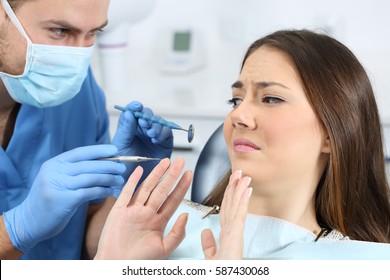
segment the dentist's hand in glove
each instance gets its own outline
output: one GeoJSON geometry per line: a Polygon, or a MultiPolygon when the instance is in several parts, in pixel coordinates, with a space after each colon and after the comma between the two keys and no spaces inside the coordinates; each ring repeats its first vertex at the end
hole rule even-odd
{"type": "Polygon", "coordinates": [[[15,248],[23,252],[27,252],[39,242],[52,237],[62,231],[78,208],[82,204],[92,200],[104,198],[113,195],[113,186],[123,185],[124,181],[122,175],[125,171],[125,165],[116,162],[93,160],[97,158],[115,156],[119,150],[113,145],[97,145],[78,148],[59,155],[45,162],[42,166],[36,178],[26,199],[18,206],[4,213],[4,222],[11,241],[15,248]]]}
{"type": "MultiPolygon", "coordinates": [[[[146,120],[136,118],[130,110],[125,112],[122,112],[119,120],[117,130],[112,142],[119,150],[118,155],[139,156],[158,158],[170,158],[173,147],[173,135],[171,129],[146,120]]],[[[134,101],[125,106],[134,111],[138,111],[149,114],[153,117],[153,112],[148,108],[144,107],[140,102],[134,101]]],[[[150,173],[155,166],[157,165],[158,161],[150,161],[148,162],[143,162],[142,166],[144,170],[144,176],[150,173]]],[[[126,163],[127,169],[125,179],[127,179],[131,172],[140,164],[138,163],[126,163]]]]}

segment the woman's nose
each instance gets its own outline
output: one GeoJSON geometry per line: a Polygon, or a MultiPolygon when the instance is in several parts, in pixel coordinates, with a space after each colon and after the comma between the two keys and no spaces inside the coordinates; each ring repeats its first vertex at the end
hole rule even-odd
{"type": "Polygon", "coordinates": [[[230,114],[231,121],[233,125],[237,128],[249,129],[253,129],[256,128],[255,114],[254,113],[255,108],[249,104],[243,101],[240,105],[235,108],[230,114]]]}

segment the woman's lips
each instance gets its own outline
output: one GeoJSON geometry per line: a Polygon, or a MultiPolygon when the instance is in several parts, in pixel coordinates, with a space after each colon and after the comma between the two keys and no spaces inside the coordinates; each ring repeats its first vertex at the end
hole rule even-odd
{"type": "Polygon", "coordinates": [[[250,152],[260,150],[260,148],[255,144],[247,139],[239,138],[240,139],[235,139],[233,142],[233,147],[235,152],[250,152]]]}

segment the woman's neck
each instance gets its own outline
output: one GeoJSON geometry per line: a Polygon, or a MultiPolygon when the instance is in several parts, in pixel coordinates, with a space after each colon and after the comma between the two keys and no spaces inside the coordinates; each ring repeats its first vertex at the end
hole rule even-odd
{"type": "Polygon", "coordinates": [[[270,193],[266,194],[258,190],[254,186],[249,206],[248,212],[251,214],[276,217],[290,222],[307,229],[317,235],[321,229],[317,221],[316,217],[314,201],[314,195],[310,196],[307,196],[307,192],[305,193],[296,192],[292,193],[284,192],[283,194],[277,193],[270,193]]]}

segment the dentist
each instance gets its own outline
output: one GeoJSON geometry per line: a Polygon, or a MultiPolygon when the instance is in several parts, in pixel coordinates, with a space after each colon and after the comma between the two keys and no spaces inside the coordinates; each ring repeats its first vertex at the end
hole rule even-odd
{"type": "MultiPolygon", "coordinates": [[[[105,108],[105,97],[93,77],[89,64],[97,34],[107,23],[108,0],[0,0],[0,206],[0,259],[77,259],[94,256],[102,227],[116,195],[135,166],[107,161],[99,161],[94,159],[119,155],[139,155],[163,158],[170,157],[173,145],[172,130],[135,118],[131,112],[122,113],[116,134],[111,143],[108,128],[108,115],[105,108]]],[[[153,113],[138,102],[133,102],[126,106],[134,110],[153,113]]],[[[144,166],[146,176],[156,163],[149,163],[144,166]]]]}

